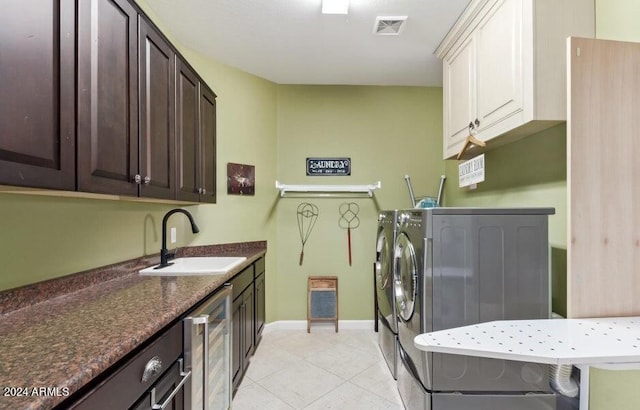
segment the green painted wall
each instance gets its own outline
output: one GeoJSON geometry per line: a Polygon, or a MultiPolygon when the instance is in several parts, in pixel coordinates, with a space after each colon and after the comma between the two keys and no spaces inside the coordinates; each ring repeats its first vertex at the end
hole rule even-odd
{"type": "Polygon", "coordinates": [[[636,0],[596,0],[596,34],[597,38],[604,39],[625,41],[640,42],[640,26],[637,21],[640,17],[640,2],[636,0]]]}
{"type": "Polygon", "coordinates": [[[339,279],[339,319],[373,319],[373,283],[372,264],[375,259],[375,242],[378,210],[411,207],[404,179],[405,173],[411,176],[416,194],[436,194],[444,163],[441,157],[442,145],[442,92],[440,88],[333,86],[280,86],[278,100],[278,180],[288,184],[370,184],[379,180],[383,188],[375,192],[374,198],[280,198],[277,203],[278,272],[276,317],[281,320],[306,319],[306,280],[309,275],[336,275],[339,279]],[[305,177],[305,161],[306,157],[350,157],[352,161],[352,176],[332,177],[305,177]],[[300,242],[296,211],[301,202],[309,202],[319,206],[319,217],[305,247],[304,264],[299,266],[300,242]],[[339,228],[339,205],[344,202],[356,202],[359,206],[360,226],[352,231],[352,266],[348,266],[346,230],[339,228]]]}
{"type": "MultiPolygon", "coordinates": [[[[630,371],[612,371],[592,369],[590,381],[590,410],[634,410],[640,408],[640,393],[637,388],[640,383],[640,370],[630,371]]],[[[640,3],[636,0],[596,0],[596,38],[624,41],[640,42],[640,3]]]]}

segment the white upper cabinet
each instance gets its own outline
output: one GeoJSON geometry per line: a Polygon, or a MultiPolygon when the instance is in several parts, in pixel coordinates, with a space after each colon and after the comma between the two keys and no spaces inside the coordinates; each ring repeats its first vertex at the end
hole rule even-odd
{"type": "Polygon", "coordinates": [[[436,55],[443,60],[444,86],[444,158],[456,157],[470,133],[493,147],[542,130],[566,120],[565,43],[568,36],[593,37],[595,32],[594,0],[473,0],[436,50],[436,55]]]}

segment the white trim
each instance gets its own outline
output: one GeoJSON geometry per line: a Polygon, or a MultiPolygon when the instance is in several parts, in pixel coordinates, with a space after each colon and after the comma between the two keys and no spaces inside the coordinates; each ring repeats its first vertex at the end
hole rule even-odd
{"type": "Polygon", "coordinates": [[[288,193],[315,194],[312,196],[323,196],[324,194],[339,193],[355,193],[366,194],[371,198],[373,195],[373,191],[381,188],[381,180],[369,185],[299,185],[283,184],[276,180],[275,185],[276,189],[280,190],[280,196],[283,197],[288,193]]]}
{"type": "MultiPolygon", "coordinates": [[[[281,321],[277,321],[265,324],[263,334],[276,330],[307,330],[307,320],[283,320],[281,321]]],[[[343,330],[374,330],[374,320],[338,320],[338,331],[343,330]]],[[[314,322],[311,326],[311,330],[318,329],[334,329],[335,327],[334,322],[314,322]]]]}

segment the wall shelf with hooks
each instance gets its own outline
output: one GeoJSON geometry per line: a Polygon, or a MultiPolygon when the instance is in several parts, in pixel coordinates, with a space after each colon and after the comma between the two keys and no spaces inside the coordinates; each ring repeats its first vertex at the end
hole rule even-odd
{"type": "Polygon", "coordinates": [[[350,195],[351,194],[367,195],[369,197],[373,197],[373,191],[381,188],[381,182],[379,181],[373,184],[365,185],[299,185],[283,184],[276,180],[275,185],[276,189],[280,190],[280,196],[283,197],[288,194],[294,194],[297,196],[328,196],[344,194],[350,195]]]}

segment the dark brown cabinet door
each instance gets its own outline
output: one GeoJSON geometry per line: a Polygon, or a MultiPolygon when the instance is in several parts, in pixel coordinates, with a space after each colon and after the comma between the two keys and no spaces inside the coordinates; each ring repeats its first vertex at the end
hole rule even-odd
{"type": "Polygon", "coordinates": [[[75,94],[75,2],[71,0],[47,0],[26,2],[22,0],[3,0],[1,4],[0,21],[0,184],[71,190],[75,189],[75,94]]]}
{"type": "Polygon", "coordinates": [[[174,182],[175,178],[175,142],[174,107],[175,103],[174,90],[174,68],[175,54],[166,40],[141,17],[139,23],[140,30],[139,41],[139,71],[140,75],[139,94],[140,119],[139,172],[142,180],[139,196],[173,199],[175,194],[174,182]]]}
{"type": "Polygon", "coordinates": [[[249,361],[254,351],[254,286],[253,283],[243,292],[244,306],[244,313],[243,332],[242,336],[243,340],[243,349],[244,359],[243,366],[245,371],[249,364],[249,361]]]}
{"type": "Polygon", "coordinates": [[[254,344],[257,346],[261,338],[262,333],[266,319],[265,302],[265,298],[266,294],[265,289],[265,274],[263,273],[256,278],[255,283],[255,321],[254,344]]]}
{"type": "Polygon", "coordinates": [[[150,392],[146,393],[130,410],[150,410],[159,408],[160,405],[167,404],[161,409],[170,410],[180,410],[184,409],[185,398],[184,397],[184,387],[177,389],[182,379],[179,363],[175,362],[171,367],[158,381],[154,386],[154,395],[150,392]],[[177,390],[177,392],[172,398],[171,394],[177,390]]]}
{"type": "Polygon", "coordinates": [[[216,203],[216,106],[215,102],[216,96],[198,77],[191,68],[178,58],[176,62],[176,124],[177,134],[176,138],[177,150],[177,190],[176,197],[180,200],[216,203]]]}
{"type": "Polygon", "coordinates": [[[177,148],[177,200],[198,201],[200,197],[199,188],[200,153],[199,146],[199,81],[195,73],[181,60],[177,58],[176,67],[176,114],[177,136],[176,140],[177,148]]]}
{"type": "Polygon", "coordinates": [[[96,192],[120,195],[138,195],[138,186],[134,181],[138,166],[138,116],[137,103],[138,99],[137,60],[137,12],[127,0],[83,0],[78,2],[78,137],[78,190],[88,192],[96,192]]]}
{"type": "Polygon", "coordinates": [[[201,160],[200,178],[199,187],[201,188],[200,195],[200,202],[216,203],[216,102],[215,104],[216,95],[201,81],[200,86],[200,138],[201,160]]]}
{"type": "Polygon", "coordinates": [[[232,307],[232,350],[231,348],[232,358],[231,363],[233,392],[235,393],[240,383],[244,370],[243,364],[244,358],[242,344],[243,346],[243,340],[241,336],[242,332],[243,312],[243,298],[241,294],[234,301],[232,307]]]}

